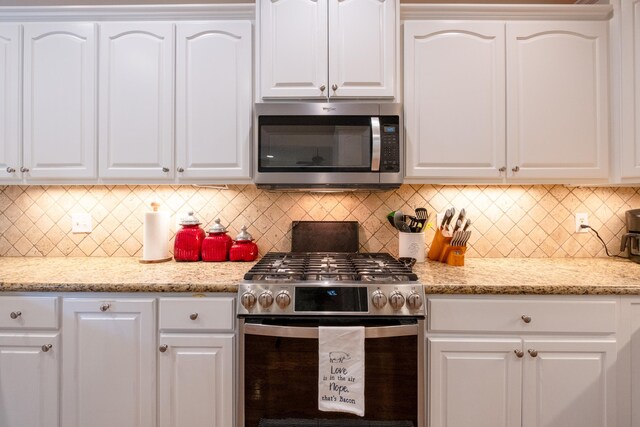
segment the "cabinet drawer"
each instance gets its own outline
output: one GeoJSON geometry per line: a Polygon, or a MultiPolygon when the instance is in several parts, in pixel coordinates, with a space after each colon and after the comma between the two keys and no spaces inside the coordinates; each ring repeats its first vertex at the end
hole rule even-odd
{"type": "Polygon", "coordinates": [[[164,298],[160,299],[160,315],[159,322],[160,330],[196,330],[207,331],[212,330],[221,331],[225,330],[230,331],[234,329],[235,320],[234,303],[234,298],[230,297],[223,297],[221,298],[164,298]]]}
{"type": "Polygon", "coordinates": [[[54,297],[0,297],[0,329],[58,329],[58,298],[54,297]]]}
{"type": "Polygon", "coordinates": [[[614,333],[616,328],[616,301],[541,300],[517,299],[461,299],[437,298],[429,301],[429,323],[431,331],[508,332],[556,332],[579,333],[614,333]]]}

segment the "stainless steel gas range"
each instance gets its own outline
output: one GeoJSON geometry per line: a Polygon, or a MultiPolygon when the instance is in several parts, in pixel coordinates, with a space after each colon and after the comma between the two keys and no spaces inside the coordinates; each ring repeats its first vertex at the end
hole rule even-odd
{"type": "Polygon", "coordinates": [[[240,375],[239,424],[247,427],[334,426],[425,427],[425,364],[424,335],[425,309],[423,288],[410,268],[384,253],[292,252],[288,253],[268,253],[246,274],[238,292],[238,314],[240,326],[240,375]],[[319,329],[324,326],[337,327],[362,326],[365,332],[364,416],[335,412],[319,411],[318,406],[318,343],[319,329]]]}

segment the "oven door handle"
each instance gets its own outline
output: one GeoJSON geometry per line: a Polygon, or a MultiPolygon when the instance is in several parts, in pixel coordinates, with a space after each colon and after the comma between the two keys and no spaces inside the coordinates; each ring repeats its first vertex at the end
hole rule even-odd
{"type": "MultiPolygon", "coordinates": [[[[266,325],[250,323],[244,323],[244,335],[254,335],[289,338],[295,338],[318,339],[319,331],[318,327],[296,327],[282,326],[266,325]]],[[[365,338],[370,339],[383,338],[418,335],[418,324],[412,324],[408,325],[391,326],[375,327],[365,327],[365,338]]]]}

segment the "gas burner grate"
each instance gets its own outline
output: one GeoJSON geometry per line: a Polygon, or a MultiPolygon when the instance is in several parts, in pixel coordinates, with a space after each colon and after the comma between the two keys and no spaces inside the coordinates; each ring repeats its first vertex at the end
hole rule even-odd
{"type": "Polygon", "coordinates": [[[245,280],[268,281],[283,281],[287,282],[300,281],[329,281],[333,282],[346,281],[381,282],[395,282],[418,281],[417,276],[410,269],[387,253],[297,253],[269,252],[243,276],[245,280]]]}

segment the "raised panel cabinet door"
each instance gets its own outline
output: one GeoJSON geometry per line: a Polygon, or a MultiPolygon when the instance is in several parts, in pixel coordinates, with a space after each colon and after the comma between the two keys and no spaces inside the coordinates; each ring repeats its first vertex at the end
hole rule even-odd
{"type": "Polygon", "coordinates": [[[397,16],[399,11],[397,0],[329,0],[329,94],[330,98],[355,97],[367,97],[394,98],[396,82],[395,78],[397,58],[396,49],[399,22],[397,16]]]}
{"type": "Polygon", "coordinates": [[[66,427],[111,427],[115,426],[144,427],[154,426],[156,421],[156,348],[155,301],[151,299],[105,299],[89,298],[68,298],[63,300],[63,318],[62,323],[64,356],[62,366],[62,425],[66,427]]]}
{"type": "Polygon", "coordinates": [[[20,150],[21,146],[20,135],[20,92],[21,70],[21,26],[17,24],[0,24],[0,182],[20,181],[21,177],[21,161],[20,150]]]}
{"type": "Polygon", "coordinates": [[[608,179],[609,110],[608,105],[608,26],[606,21],[557,22],[516,22],[507,24],[507,106],[508,176],[510,180],[544,179],[553,180],[608,179]]]}
{"type": "Polygon", "coordinates": [[[564,340],[560,341],[544,340],[524,340],[523,404],[522,427],[565,427],[570,426],[593,427],[616,427],[615,373],[614,369],[617,349],[615,340],[564,340]]]}
{"type": "Polygon", "coordinates": [[[176,98],[176,137],[178,178],[225,179],[250,179],[250,138],[252,102],[252,39],[251,22],[204,22],[200,23],[177,23],[176,98]]]}
{"type": "Polygon", "coordinates": [[[235,397],[233,384],[234,378],[233,362],[234,356],[234,335],[186,334],[160,334],[159,352],[159,427],[187,426],[194,427],[226,427],[234,425],[234,401],[235,397]]]}
{"type": "Polygon", "coordinates": [[[640,0],[625,0],[620,2],[621,11],[619,17],[622,31],[621,42],[622,88],[620,93],[622,101],[621,119],[622,125],[620,169],[621,179],[636,178],[640,178],[640,126],[636,125],[640,122],[640,6],[640,0]]]}
{"type": "Polygon", "coordinates": [[[503,181],[505,174],[500,170],[505,164],[505,77],[504,22],[465,22],[407,21],[404,26],[404,48],[406,149],[406,178],[429,177],[447,179],[476,179],[503,181]]]}
{"type": "Polygon", "coordinates": [[[67,23],[30,23],[24,24],[23,158],[26,178],[72,179],[96,177],[96,69],[97,65],[96,24],[84,22],[67,23]]]}
{"type": "Polygon", "coordinates": [[[59,370],[60,356],[59,333],[51,334],[30,333],[22,334],[2,333],[0,337],[0,427],[57,427],[59,423],[59,370]]]}
{"type": "Polygon", "coordinates": [[[174,27],[172,23],[161,22],[100,23],[100,132],[99,136],[100,158],[100,176],[104,178],[126,178],[171,179],[174,175],[173,159],[174,87],[174,27]]]}
{"type": "Polygon", "coordinates": [[[258,0],[259,13],[260,89],[262,98],[326,98],[328,93],[328,59],[327,0],[258,0]]]}
{"type": "Polygon", "coordinates": [[[516,354],[522,350],[522,342],[518,339],[488,339],[433,337],[428,339],[428,350],[430,355],[429,370],[429,414],[431,427],[521,427],[521,417],[522,358],[516,354]]]}

